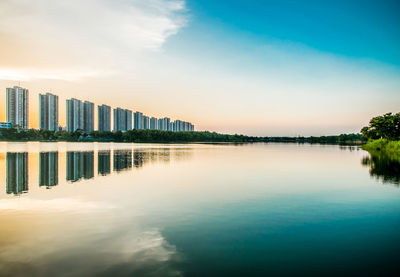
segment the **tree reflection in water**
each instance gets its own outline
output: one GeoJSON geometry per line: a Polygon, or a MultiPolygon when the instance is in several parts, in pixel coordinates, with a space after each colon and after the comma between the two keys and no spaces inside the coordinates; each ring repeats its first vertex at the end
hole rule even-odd
{"type": "Polygon", "coordinates": [[[370,155],[363,158],[362,160],[362,164],[370,168],[369,172],[371,176],[376,178],[384,183],[390,183],[395,185],[398,187],[400,184],[400,156],[393,154],[387,154],[380,152],[370,153],[370,155]]]}

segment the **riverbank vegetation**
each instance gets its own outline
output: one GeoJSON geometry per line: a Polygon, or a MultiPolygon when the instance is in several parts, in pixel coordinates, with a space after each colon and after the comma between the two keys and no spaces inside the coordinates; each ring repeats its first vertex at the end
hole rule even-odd
{"type": "Polygon", "coordinates": [[[362,146],[363,149],[369,151],[383,151],[387,153],[399,153],[400,156],[400,141],[390,141],[386,139],[379,139],[377,140],[372,140],[362,146]]]}
{"type": "Polygon", "coordinates": [[[350,145],[361,145],[367,142],[367,139],[363,135],[359,134],[343,134],[336,136],[324,136],[314,137],[316,136],[304,137],[301,136],[297,137],[270,137],[266,138],[266,141],[271,142],[297,143],[323,144],[327,144],[350,145]]]}
{"type": "Polygon", "coordinates": [[[392,157],[400,160],[400,113],[394,114],[388,113],[381,116],[378,116],[371,119],[368,126],[362,128],[361,132],[366,139],[369,141],[361,147],[373,154],[379,151],[383,152],[392,157]]]}
{"type": "Polygon", "coordinates": [[[197,132],[191,131],[181,132],[177,132],[154,130],[132,130],[124,132],[119,131],[115,132],[100,132],[96,131],[88,134],[80,130],[73,132],[60,131],[56,132],[52,131],[31,129],[27,130],[19,130],[13,128],[1,130],[0,140],[11,141],[66,141],[73,142],[86,141],[109,142],[144,142],[155,143],[192,142],[252,142],[257,140],[258,138],[249,136],[220,134],[213,132],[197,132]]]}
{"type": "Polygon", "coordinates": [[[80,130],[72,132],[61,131],[57,132],[45,130],[39,130],[33,129],[25,130],[14,128],[9,129],[0,129],[0,140],[5,141],[66,141],[73,142],[86,141],[109,142],[129,142],[152,143],[171,143],[214,142],[239,143],[264,142],[297,143],[326,144],[355,145],[365,144],[366,140],[361,134],[343,134],[338,136],[304,137],[257,137],[253,136],[221,134],[213,132],[199,132],[195,131],[185,132],[175,132],[155,130],[132,130],[124,132],[100,132],[96,131],[88,134],[80,130]]]}

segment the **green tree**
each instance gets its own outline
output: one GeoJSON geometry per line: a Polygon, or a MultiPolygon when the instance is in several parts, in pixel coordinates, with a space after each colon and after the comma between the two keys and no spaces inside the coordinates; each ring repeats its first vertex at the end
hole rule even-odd
{"type": "Polygon", "coordinates": [[[390,113],[386,113],[386,114],[372,118],[369,123],[369,126],[363,127],[360,132],[368,139],[377,139],[382,138],[390,140],[400,140],[400,113],[394,114],[390,113]]]}

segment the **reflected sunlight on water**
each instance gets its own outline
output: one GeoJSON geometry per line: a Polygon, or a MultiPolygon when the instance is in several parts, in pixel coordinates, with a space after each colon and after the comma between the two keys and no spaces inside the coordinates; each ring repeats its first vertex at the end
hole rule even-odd
{"type": "Polygon", "coordinates": [[[366,152],[353,148],[333,146],[282,144],[214,145],[210,144],[158,145],[91,143],[0,143],[0,276],[245,276],[306,274],[310,276],[366,273],[373,275],[398,273],[396,255],[400,249],[400,192],[396,186],[384,186],[375,177],[377,160],[366,160],[366,152]],[[371,178],[365,166],[374,163],[371,178]]]}

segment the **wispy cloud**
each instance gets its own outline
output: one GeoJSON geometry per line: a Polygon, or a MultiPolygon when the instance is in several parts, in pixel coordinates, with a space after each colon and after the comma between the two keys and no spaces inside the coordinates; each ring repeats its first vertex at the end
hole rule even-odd
{"type": "Polygon", "coordinates": [[[108,204],[95,202],[85,201],[81,199],[71,198],[65,198],[46,200],[34,199],[26,198],[22,198],[15,201],[17,199],[4,199],[0,200],[0,211],[8,210],[11,211],[43,211],[43,210],[55,212],[66,211],[78,211],[82,212],[83,211],[90,212],[111,209],[116,208],[108,204]]]}
{"type": "Polygon", "coordinates": [[[110,75],[105,72],[100,72],[84,70],[72,70],[68,71],[64,70],[43,70],[31,68],[27,68],[23,69],[0,69],[0,80],[7,80],[30,81],[35,79],[58,80],[71,81],[75,81],[79,80],[83,78],[98,77],[106,74],[110,75]]]}
{"type": "Polygon", "coordinates": [[[27,75],[31,78],[74,78],[91,74],[96,71],[110,71],[110,67],[122,62],[133,63],[136,57],[144,51],[158,51],[170,36],[176,34],[186,23],[185,14],[185,2],[181,0],[91,0],[82,1],[78,0],[61,1],[47,0],[2,0],[0,4],[0,36],[2,43],[0,54],[3,73],[1,78],[9,77],[3,71],[11,69],[24,69],[26,73],[16,74],[22,78],[27,75]],[[65,73],[59,71],[55,74],[48,74],[42,71],[60,69],[65,69],[65,73]],[[27,74],[27,68],[41,69],[41,72],[32,70],[27,74]]]}

